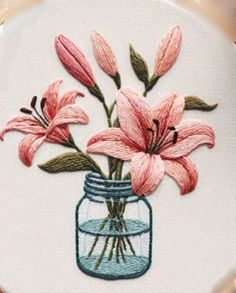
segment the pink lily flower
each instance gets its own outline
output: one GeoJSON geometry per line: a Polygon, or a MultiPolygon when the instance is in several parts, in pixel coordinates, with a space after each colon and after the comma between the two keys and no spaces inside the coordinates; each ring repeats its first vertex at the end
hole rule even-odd
{"type": "Polygon", "coordinates": [[[154,76],[160,77],[161,76],[167,72],[172,66],[175,62],[180,52],[182,41],[182,33],[180,27],[176,24],[170,31],[163,39],[159,48],[156,55],[154,71],[154,76]]]}
{"type": "Polygon", "coordinates": [[[154,191],[162,179],[165,173],[174,178],[179,183],[181,194],[185,194],[194,190],[198,177],[197,171],[195,165],[187,156],[191,151],[200,145],[207,144],[209,148],[214,147],[214,133],[212,128],[206,123],[199,121],[185,121],[181,122],[185,103],[183,97],[178,97],[174,94],[167,95],[162,103],[153,109],[148,104],[144,98],[139,96],[128,88],[118,91],[116,99],[118,108],[118,114],[121,128],[111,128],[98,133],[92,137],[88,143],[88,152],[105,154],[125,161],[131,159],[131,177],[132,187],[135,193],[139,195],[146,195],[154,191]]]}
{"type": "Polygon", "coordinates": [[[63,64],[67,71],[83,84],[88,87],[93,87],[96,83],[95,78],[90,65],[87,60],[83,53],[80,50],[73,42],[64,36],[60,35],[56,37],[55,41],[55,45],[58,56],[63,64]]]}
{"type": "Polygon", "coordinates": [[[92,33],[93,49],[95,57],[96,60],[102,69],[109,75],[113,77],[117,76],[118,71],[117,62],[113,50],[111,46],[98,32],[95,31],[92,33]]]}
{"type": "Polygon", "coordinates": [[[44,94],[40,104],[41,108],[41,114],[36,108],[37,97],[33,97],[31,104],[32,110],[25,108],[21,108],[21,112],[29,115],[17,117],[9,121],[5,127],[0,132],[0,139],[3,140],[5,132],[16,130],[25,133],[26,135],[19,145],[19,156],[23,163],[28,166],[31,166],[34,155],[37,150],[44,141],[49,141],[47,142],[64,144],[72,147],[73,141],[69,131],[68,124],[74,123],[83,124],[87,124],[89,120],[87,115],[80,107],[75,104],[75,100],[77,96],[84,96],[80,91],[72,91],[68,92],[60,99],[58,99],[58,95],[59,87],[62,81],[58,80],[49,86],[47,90],[44,94]]]}

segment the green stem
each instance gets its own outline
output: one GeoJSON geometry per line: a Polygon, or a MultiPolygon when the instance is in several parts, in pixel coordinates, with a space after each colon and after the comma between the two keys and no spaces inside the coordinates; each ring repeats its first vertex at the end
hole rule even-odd
{"type": "Polygon", "coordinates": [[[117,168],[115,172],[115,180],[121,180],[122,178],[122,171],[124,162],[120,160],[119,161],[117,165],[117,168]]]}
{"type": "Polygon", "coordinates": [[[93,244],[88,254],[88,257],[90,257],[93,252],[98,241],[99,240],[99,236],[97,235],[93,244]]]}
{"type": "Polygon", "coordinates": [[[107,236],[105,241],[105,245],[104,246],[101,254],[95,266],[95,270],[97,270],[99,267],[105,254],[106,250],[107,249],[110,236],[107,236]]]}
{"type": "Polygon", "coordinates": [[[131,175],[129,171],[128,174],[127,172],[123,178],[123,180],[130,180],[131,179],[131,175]]]}
{"type": "Polygon", "coordinates": [[[143,91],[143,96],[146,97],[147,95],[147,90],[145,89],[144,93],[143,91]]]}
{"type": "Polygon", "coordinates": [[[107,121],[109,128],[112,127],[111,114],[109,109],[105,101],[105,99],[102,103],[107,117],[107,121]]]}
{"type": "Polygon", "coordinates": [[[77,145],[74,145],[73,147],[77,152],[81,152],[82,154],[82,152],[77,145]]]}
{"type": "Polygon", "coordinates": [[[120,238],[118,238],[116,248],[116,260],[118,264],[120,262],[119,257],[119,252],[120,242],[120,238]]]}
{"type": "Polygon", "coordinates": [[[148,92],[151,91],[151,90],[156,84],[160,77],[161,76],[157,76],[153,75],[149,80],[148,83],[145,84],[145,91],[143,92],[143,96],[146,97],[148,92]]]}
{"type": "Polygon", "coordinates": [[[136,255],[135,251],[129,238],[127,237],[129,236],[126,236],[126,240],[130,248],[130,249],[134,256],[136,255]]]}
{"type": "Polygon", "coordinates": [[[113,256],[113,250],[114,250],[117,238],[115,236],[113,239],[112,246],[110,250],[110,251],[109,255],[108,260],[111,261],[113,256]]]}
{"type": "Polygon", "coordinates": [[[97,84],[93,85],[95,86],[88,87],[89,92],[93,95],[98,98],[98,99],[102,104],[106,114],[107,118],[108,126],[111,127],[112,127],[111,116],[109,110],[109,109],[106,103],[105,98],[102,92],[97,84]]]}
{"type": "Polygon", "coordinates": [[[122,244],[121,240],[122,242],[122,239],[120,239],[120,245],[119,245],[121,256],[123,260],[124,263],[126,263],[126,260],[123,249],[121,242],[122,244]]]}
{"type": "Polygon", "coordinates": [[[115,76],[111,76],[111,77],[115,83],[115,84],[118,90],[119,89],[121,88],[121,78],[119,73],[117,72],[115,76]]]}
{"type": "Polygon", "coordinates": [[[109,111],[111,117],[114,110],[116,103],[116,101],[114,101],[111,105],[109,111]]]}

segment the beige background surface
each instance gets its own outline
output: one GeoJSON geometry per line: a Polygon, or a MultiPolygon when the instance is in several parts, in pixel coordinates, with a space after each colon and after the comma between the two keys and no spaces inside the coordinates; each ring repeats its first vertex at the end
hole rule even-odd
{"type": "MultiPolygon", "coordinates": [[[[236,65],[235,51],[231,43],[211,27],[178,8],[161,1],[123,0],[118,1],[104,0],[98,1],[88,0],[86,1],[68,1],[56,6],[51,6],[18,19],[4,29],[4,44],[1,50],[0,83],[0,125],[18,113],[17,109],[28,104],[30,97],[43,92],[48,83],[58,78],[64,78],[65,82],[62,91],[75,88],[83,89],[86,93],[86,98],[78,101],[91,117],[90,127],[73,127],[72,130],[79,145],[85,149],[87,139],[93,134],[106,127],[103,111],[99,104],[88,94],[86,90],[64,71],[56,56],[53,44],[54,36],[62,32],[78,43],[89,59],[99,83],[110,100],[114,97],[115,89],[110,80],[100,71],[93,58],[90,39],[90,31],[95,28],[108,38],[115,49],[124,85],[141,92],[142,84],[136,79],[129,64],[128,43],[132,43],[145,57],[151,69],[153,67],[155,51],[164,33],[177,22],[183,30],[184,36],[183,48],[176,66],[160,81],[159,85],[149,95],[150,104],[155,105],[163,94],[172,91],[185,95],[190,94],[198,95],[209,102],[218,102],[220,107],[212,113],[186,113],[186,117],[198,118],[211,123],[216,131],[216,146],[212,151],[204,147],[199,149],[191,155],[199,170],[199,182],[195,191],[186,197],[180,197],[178,188],[174,181],[166,177],[156,192],[149,198],[154,212],[154,232],[153,263],[151,268],[143,277],[134,280],[111,282],[95,279],[85,275],[77,269],[75,260],[74,237],[74,214],[75,206],[82,194],[84,173],[50,175],[43,173],[36,165],[64,151],[62,147],[51,145],[44,145],[36,155],[33,168],[28,169],[17,159],[17,146],[22,135],[17,133],[7,135],[5,142],[0,144],[0,243],[0,282],[8,293],[56,293],[117,292],[138,293],[151,291],[161,293],[169,292],[180,293],[210,293],[214,283],[231,268],[236,266],[235,255],[236,238],[235,215],[236,202],[235,159],[236,65]]],[[[104,157],[96,156],[97,160],[105,166],[104,157]]]]}

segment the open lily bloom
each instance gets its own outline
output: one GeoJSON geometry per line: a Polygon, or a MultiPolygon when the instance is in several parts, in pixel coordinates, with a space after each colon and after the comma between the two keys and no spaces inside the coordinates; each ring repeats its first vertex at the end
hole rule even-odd
{"type": "Polygon", "coordinates": [[[17,117],[8,122],[6,126],[0,131],[0,139],[3,140],[4,134],[9,131],[14,130],[20,131],[26,134],[26,135],[19,145],[19,156],[25,165],[31,166],[33,157],[36,151],[43,142],[46,141],[54,143],[67,143],[72,139],[68,128],[68,124],[72,123],[87,124],[89,120],[87,115],[80,107],[75,104],[75,100],[78,95],[83,97],[83,94],[77,91],[72,91],[68,92],[60,99],[58,99],[58,95],[59,87],[62,81],[59,80],[50,85],[44,94],[40,104],[41,110],[41,114],[36,108],[37,97],[34,97],[31,103],[32,111],[26,108],[22,108],[20,111],[28,115],[17,117]]]}
{"type": "Polygon", "coordinates": [[[88,152],[99,153],[105,154],[125,161],[131,159],[131,173],[132,187],[135,193],[139,195],[146,195],[152,192],[157,186],[163,177],[165,173],[174,178],[180,186],[181,194],[185,194],[192,191],[195,187],[198,177],[196,168],[193,162],[187,156],[194,149],[202,144],[207,144],[209,148],[214,147],[214,133],[212,128],[206,123],[199,121],[185,121],[181,122],[185,104],[183,97],[178,97],[174,94],[169,94],[160,105],[153,109],[148,104],[144,98],[139,96],[128,88],[118,91],[116,99],[118,108],[118,114],[121,128],[113,128],[103,131],[92,137],[88,143],[88,152]]]}

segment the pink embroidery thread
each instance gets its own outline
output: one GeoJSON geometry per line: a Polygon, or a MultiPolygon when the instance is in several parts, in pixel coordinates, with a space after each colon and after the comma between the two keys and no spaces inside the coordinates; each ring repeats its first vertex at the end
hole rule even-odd
{"type": "Polygon", "coordinates": [[[172,66],[175,62],[179,54],[181,48],[182,40],[182,33],[179,26],[175,25],[170,31],[163,39],[160,46],[156,56],[154,71],[154,75],[159,77],[166,73],[172,66]]]}
{"type": "Polygon", "coordinates": [[[93,48],[95,58],[97,62],[104,71],[109,75],[114,77],[117,75],[118,71],[117,63],[115,55],[111,46],[98,32],[94,31],[92,34],[93,48]]]}
{"type": "Polygon", "coordinates": [[[83,53],[79,50],[79,48],[74,45],[69,39],[62,35],[60,35],[56,37],[55,44],[56,49],[59,57],[64,66],[67,70],[70,73],[83,84],[91,87],[95,85],[96,83],[91,67],[83,53]]]}
{"type": "Polygon", "coordinates": [[[68,92],[58,101],[58,93],[59,87],[62,81],[59,80],[50,85],[44,94],[41,103],[41,109],[43,116],[39,113],[35,106],[37,99],[38,98],[34,97],[31,104],[32,108],[32,111],[26,108],[21,109],[22,112],[32,116],[27,116],[17,117],[8,122],[6,126],[0,131],[0,139],[3,140],[4,134],[9,131],[16,130],[27,134],[21,142],[19,146],[19,156],[23,163],[28,166],[31,166],[33,157],[40,145],[45,141],[53,143],[63,143],[71,139],[71,136],[67,125],[72,123],[87,124],[89,120],[87,115],[80,107],[75,104],[75,100],[77,96],[84,96],[80,91],[72,91],[68,92]]]}
{"type": "Polygon", "coordinates": [[[113,128],[103,131],[92,137],[88,143],[88,152],[99,153],[105,154],[123,160],[131,160],[131,172],[132,188],[137,195],[150,194],[157,186],[166,173],[175,178],[180,186],[182,194],[186,194],[194,189],[197,182],[197,171],[190,159],[186,157],[192,150],[202,144],[207,144],[209,148],[214,147],[214,134],[213,130],[208,124],[198,121],[188,121],[180,122],[184,109],[184,98],[171,94],[165,97],[164,101],[154,109],[149,106],[144,98],[139,96],[128,88],[118,91],[116,98],[118,109],[118,113],[121,129],[113,128]]]}
{"type": "MultiPolygon", "coordinates": [[[[122,160],[113,168],[109,158],[109,180],[113,175],[116,171],[115,178],[122,179],[122,171],[123,161],[131,160],[131,176],[133,190],[139,195],[151,193],[158,185],[165,173],[169,174],[179,183],[182,195],[192,191],[197,183],[197,172],[195,166],[186,156],[199,145],[206,144],[212,148],[214,144],[214,132],[208,124],[197,121],[190,121],[180,122],[185,108],[193,109],[212,110],[216,105],[210,106],[195,97],[189,98],[179,97],[174,94],[167,95],[162,103],[152,110],[145,99],[129,89],[122,89],[117,92],[116,101],[109,107],[102,92],[96,82],[90,65],[82,52],[66,37],[59,35],[55,41],[56,50],[60,59],[67,70],[76,78],[86,86],[92,95],[96,96],[103,106],[107,117],[109,129],[101,132],[94,136],[88,143],[88,152],[101,153],[122,160]],[[112,116],[116,103],[118,108],[118,120],[112,122],[112,116]],[[111,127],[115,124],[117,128],[111,127]]],[[[44,141],[59,143],[72,147],[81,153],[80,149],[75,145],[68,128],[68,124],[72,123],[87,124],[89,119],[85,112],[74,103],[77,95],[84,96],[77,91],[67,93],[58,101],[58,91],[61,81],[56,81],[46,91],[41,102],[41,116],[35,107],[37,97],[33,98],[31,105],[33,111],[22,107],[21,112],[32,116],[17,117],[10,121],[0,133],[1,140],[6,131],[17,130],[27,134],[19,146],[19,156],[26,165],[30,166],[35,152],[44,141]]],[[[182,33],[178,25],[173,27],[162,41],[156,56],[154,76],[145,79],[146,85],[145,94],[152,89],[160,77],[167,72],[177,59],[180,51],[182,40],[182,33]]],[[[118,88],[120,87],[120,78],[114,53],[107,41],[97,32],[93,32],[92,36],[95,58],[102,69],[112,77],[118,88]]],[[[107,177],[92,159],[84,154],[79,158],[85,160],[78,163],[77,168],[85,168],[83,164],[87,159],[86,166],[92,170],[98,170],[101,176],[107,177]]],[[[131,50],[131,54],[135,59],[133,64],[137,73],[140,68],[146,70],[148,75],[147,65],[143,59],[131,50]]],[[[71,165],[67,168],[71,170],[71,165]]]]}
{"type": "MultiPolygon", "coordinates": [[[[40,111],[37,107],[37,96],[33,97],[29,108],[20,108],[26,116],[13,118],[0,132],[0,136],[2,140],[5,133],[12,130],[17,130],[26,134],[19,146],[19,156],[25,165],[30,166],[36,151],[44,141],[58,143],[77,151],[63,153],[38,166],[43,170],[50,173],[82,171],[91,171],[86,176],[84,188],[85,194],[78,204],[76,210],[76,256],[78,267],[86,273],[93,276],[108,279],[124,279],[138,277],[145,273],[151,265],[152,251],[152,207],[142,195],[147,195],[154,191],[166,173],[179,183],[181,195],[193,191],[198,179],[197,169],[192,161],[187,157],[190,152],[202,144],[206,144],[210,148],[214,147],[215,139],[213,129],[206,123],[199,121],[181,121],[184,110],[196,109],[207,111],[213,110],[217,105],[209,105],[195,96],[182,97],[172,93],[167,95],[160,104],[153,109],[149,105],[146,99],[129,89],[121,89],[121,79],[118,71],[116,59],[111,47],[101,35],[94,31],[92,36],[95,58],[102,69],[111,76],[117,87],[116,100],[109,106],[102,91],[96,82],[91,68],[83,53],[68,39],[61,35],[56,38],[55,44],[58,56],[69,73],[86,86],[90,93],[97,98],[104,108],[109,129],[100,132],[92,137],[88,142],[87,151],[93,153],[101,153],[108,156],[109,172],[107,176],[89,154],[84,152],[76,145],[67,125],[72,123],[87,124],[89,119],[86,113],[79,107],[75,103],[76,96],[83,96],[82,92],[72,91],[67,93],[59,100],[58,93],[61,81],[57,81],[50,85],[40,101],[40,111]],[[91,201],[102,208],[101,218],[89,217],[85,219],[80,217],[80,212],[84,213],[84,203],[91,201]],[[142,202],[142,210],[147,211],[147,216],[137,217],[141,213],[133,211],[133,206],[141,206],[137,202],[142,202]],[[130,161],[130,173],[122,175],[124,161],[130,161]],[[139,251],[135,237],[139,237],[139,244],[143,246],[147,240],[147,246],[139,251]],[[118,117],[114,116],[113,110],[117,107],[118,111],[118,117]],[[83,248],[81,251],[80,239],[83,239],[83,248]],[[90,235],[88,243],[86,239],[86,234],[90,235]],[[128,208],[130,214],[125,214],[128,208]],[[144,233],[143,241],[140,237],[144,233]]],[[[130,54],[131,64],[136,75],[145,86],[144,97],[156,85],[160,77],[167,72],[174,63],[179,54],[182,40],[182,34],[179,27],[175,26],[162,41],[160,48],[156,55],[155,70],[154,74],[150,77],[147,63],[139,53],[130,45],[130,54]]]]}

